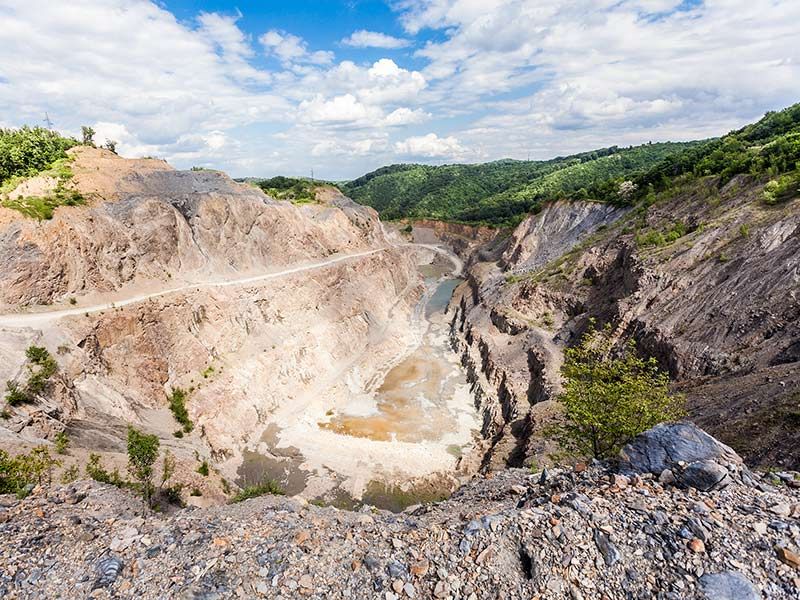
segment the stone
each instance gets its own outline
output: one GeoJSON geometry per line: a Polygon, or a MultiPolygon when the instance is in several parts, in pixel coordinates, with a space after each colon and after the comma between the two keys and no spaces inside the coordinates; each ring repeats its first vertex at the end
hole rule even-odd
{"type": "Polygon", "coordinates": [[[698,538],[694,538],[689,541],[687,545],[689,549],[696,553],[705,553],[705,545],[702,540],[698,538]]]}
{"type": "Polygon", "coordinates": [[[433,595],[437,598],[444,598],[448,595],[450,590],[449,585],[445,582],[440,580],[436,584],[434,588],[433,595]]]}
{"type": "Polygon", "coordinates": [[[711,460],[695,461],[688,465],[684,471],[678,477],[679,483],[687,487],[691,487],[703,491],[709,491],[715,489],[719,489],[731,483],[731,479],[727,468],[717,462],[711,460]]]}
{"type": "Polygon", "coordinates": [[[785,564],[796,569],[800,570],[800,555],[785,547],[780,547],[780,546],[776,548],[776,554],[779,560],[785,564]]]}
{"type": "Polygon", "coordinates": [[[308,574],[303,574],[305,575],[301,576],[298,582],[301,587],[307,589],[313,589],[313,581],[312,577],[308,574]]]}
{"type": "Polygon", "coordinates": [[[743,461],[734,450],[722,443],[691,423],[664,423],[656,426],[640,434],[620,451],[621,465],[623,472],[641,473],[651,473],[662,478],[668,478],[663,471],[670,470],[680,485],[707,491],[730,484],[729,466],[740,467],[743,461]]]}
{"type": "Polygon", "coordinates": [[[610,540],[609,534],[597,528],[594,533],[594,540],[607,566],[612,566],[622,558],[620,551],[617,548],[610,540]]]}
{"type": "Polygon", "coordinates": [[[760,592],[752,582],[739,572],[732,571],[711,574],[707,573],[700,577],[700,587],[707,600],[760,600],[761,596],[760,592]]]}
{"type": "Polygon", "coordinates": [[[416,591],[414,586],[412,583],[408,582],[402,588],[404,593],[410,598],[414,598],[416,595],[416,591]]]}
{"type": "Polygon", "coordinates": [[[773,505],[769,508],[770,512],[779,516],[788,517],[792,512],[791,506],[786,503],[781,503],[773,505]]]}
{"type": "Polygon", "coordinates": [[[410,570],[411,574],[417,577],[424,577],[427,573],[429,569],[429,563],[427,559],[423,559],[414,563],[410,566],[410,570]]]}

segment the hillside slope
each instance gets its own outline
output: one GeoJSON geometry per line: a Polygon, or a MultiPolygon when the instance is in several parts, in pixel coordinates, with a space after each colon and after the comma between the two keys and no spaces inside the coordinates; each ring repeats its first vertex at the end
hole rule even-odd
{"type": "MultiPolygon", "coordinates": [[[[124,159],[104,150],[82,147],[71,150],[73,176],[68,184],[86,199],[85,205],[56,207],[52,219],[38,221],[12,209],[0,209],[0,313],[0,382],[23,383],[29,371],[25,350],[34,345],[48,348],[58,364],[57,374],[36,401],[6,406],[0,428],[4,448],[20,450],[51,441],[65,429],[75,450],[62,466],[83,468],[88,452],[100,452],[106,464],[124,469],[126,425],[131,424],[156,435],[180,462],[179,482],[202,493],[192,502],[224,501],[227,484],[243,477],[240,470],[247,452],[275,450],[290,423],[320,462],[336,436],[316,426],[343,397],[342,372],[354,364],[367,382],[416,338],[409,324],[423,288],[412,249],[390,245],[373,210],[353,203],[334,189],[323,190],[314,203],[298,206],[272,199],[251,186],[237,184],[220,172],[174,170],[162,161],[124,159]],[[167,408],[174,389],[186,391],[186,410],[195,428],[175,436],[181,427],[167,408]],[[215,469],[208,478],[196,473],[203,459],[215,469]],[[261,437],[269,429],[269,445],[261,437]]],[[[401,445],[371,450],[388,474],[397,475],[422,462],[425,449],[401,445]]],[[[312,478],[321,495],[352,475],[319,469],[323,475],[312,478]]],[[[19,185],[24,190],[48,185],[40,176],[19,185]]],[[[370,479],[370,468],[358,466],[359,484],[362,489],[370,479]]],[[[283,472],[283,456],[272,456],[274,471],[283,472]]],[[[352,454],[363,453],[364,441],[343,440],[359,447],[352,454]]],[[[299,477],[304,486],[313,469],[299,477]]],[[[295,442],[294,456],[302,456],[295,442]]]]}
{"type": "Polygon", "coordinates": [[[494,437],[494,451],[486,463],[494,467],[542,459],[550,450],[542,432],[555,413],[560,384],[559,369],[563,348],[576,342],[591,320],[610,325],[619,344],[634,338],[643,354],[655,356],[687,398],[690,417],[742,453],[751,464],[800,467],[800,182],[800,107],[795,106],[732,134],[635,179],[637,202],[616,208],[608,204],[562,201],[550,204],[521,223],[503,244],[473,256],[467,282],[458,292],[458,306],[453,319],[453,339],[484,398],[485,434],[494,437]]]}
{"type": "Polygon", "coordinates": [[[483,164],[432,166],[408,164],[385,167],[345,184],[342,190],[356,201],[376,208],[384,219],[408,218],[426,218],[484,223],[499,225],[519,222],[523,215],[538,206],[542,201],[575,195],[586,198],[591,187],[609,179],[629,178],[668,157],[699,143],[659,143],[627,148],[612,147],[546,161],[524,161],[506,160],[483,164]]]}

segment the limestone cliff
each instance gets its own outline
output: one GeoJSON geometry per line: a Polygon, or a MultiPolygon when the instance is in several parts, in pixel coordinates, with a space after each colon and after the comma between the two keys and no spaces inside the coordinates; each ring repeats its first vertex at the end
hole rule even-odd
{"type": "Polygon", "coordinates": [[[297,421],[309,405],[317,406],[321,415],[337,402],[330,389],[349,365],[357,364],[365,381],[384,369],[385,362],[410,344],[409,322],[423,286],[409,249],[388,244],[375,211],[355,204],[333,189],[322,189],[317,203],[298,206],[271,199],[254,187],[235,183],[222,173],[207,171],[175,171],[162,161],[122,159],[104,150],[81,148],[73,151],[74,187],[89,201],[86,206],[58,207],[52,220],[39,222],[12,213],[0,228],[0,301],[5,306],[0,324],[0,382],[25,377],[25,348],[36,343],[57,354],[58,380],[45,401],[11,408],[11,416],[0,424],[0,435],[25,448],[67,429],[79,463],[85,452],[102,451],[108,460],[123,467],[125,427],[131,423],[159,436],[185,466],[186,481],[203,488],[205,501],[220,495],[220,479],[193,476],[199,458],[209,458],[224,477],[235,480],[245,447],[257,445],[269,419],[279,409],[297,421]],[[172,433],[181,428],[167,409],[167,394],[179,387],[190,392],[187,407],[195,429],[178,440],[172,433]]]}
{"type": "Polygon", "coordinates": [[[592,319],[612,325],[617,340],[636,339],[642,352],[656,357],[686,394],[691,418],[736,448],[751,462],[798,467],[800,442],[797,425],[800,380],[800,199],[769,207],[762,199],[763,182],[743,175],[721,186],[715,177],[684,185],[677,193],[650,206],[626,211],[599,204],[559,202],[528,218],[513,233],[505,246],[477,258],[460,293],[452,327],[455,343],[485,400],[486,431],[495,437],[490,465],[516,464],[547,450],[538,432],[549,420],[559,387],[559,368],[563,346],[574,343],[592,319]]]}

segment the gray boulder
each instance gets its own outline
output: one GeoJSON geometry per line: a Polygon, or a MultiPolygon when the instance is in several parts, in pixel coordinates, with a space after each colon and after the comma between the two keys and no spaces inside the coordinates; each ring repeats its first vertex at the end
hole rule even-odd
{"type": "Polygon", "coordinates": [[[664,479],[669,480],[673,477],[678,485],[695,488],[702,491],[708,491],[726,486],[733,481],[733,477],[743,469],[743,461],[735,451],[691,423],[664,423],[656,426],[639,435],[622,449],[620,456],[622,471],[638,473],[651,473],[660,477],[666,470],[671,476],[664,479]]]}
{"type": "Polygon", "coordinates": [[[761,600],[761,594],[753,583],[740,573],[733,571],[728,571],[720,573],[703,575],[700,579],[700,585],[706,599],[709,600],[761,600]]]}

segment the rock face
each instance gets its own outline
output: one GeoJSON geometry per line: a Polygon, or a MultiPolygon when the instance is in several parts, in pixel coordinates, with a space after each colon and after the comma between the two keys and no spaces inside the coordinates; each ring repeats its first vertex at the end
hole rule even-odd
{"type": "MultiPolygon", "coordinates": [[[[333,188],[322,190],[317,203],[298,206],[273,200],[254,187],[235,183],[222,173],[207,171],[176,172],[162,161],[131,161],[94,148],[74,149],[74,186],[89,200],[86,206],[58,207],[52,220],[39,223],[16,214],[0,226],[0,384],[25,376],[24,350],[32,344],[45,346],[56,356],[60,373],[48,401],[12,408],[10,418],[0,422],[0,439],[28,449],[66,428],[77,452],[100,451],[108,462],[124,468],[125,428],[130,423],[158,435],[184,467],[185,485],[202,487],[204,498],[222,500],[221,479],[236,480],[245,450],[266,450],[261,434],[280,417],[270,433],[272,451],[286,425],[299,423],[316,432],[318,420],[344,400],[349,384],[339,374],[354,367],[364,382],[370,381],[413,342],[415,333],[409,325],[423,288],[411,248],[391,246],[374,211],[349,201],[333,188]],[[176,439],[173,434],[179,427],[167,408],[167,396],[177,387],[188,391],[187,409],[195,430],[176,439]],[[218,469],[209,479],[196,475],[198,455],[218,469]]],[[[408,449],[404,459],[374,454],[387,473],[401,472],[404,463],[423,463],[422,450],[408,449]]],[[[296,448],[281,452],[300,455],[296,448]]]]}
{"type": "Polygon", "coordinates": [[[755,585],[740,573],[736,572],[727,571],[722,573],[714,573],[703,575],[700,579],[701,588],[703,593],[708,600],[758,600],[762,597],[755,585]]]}
{"type": "Polygon", "coordinates": [[[140,517],[140,504],[129,492],[88,481],[49,490],[38,489],[26,500],[0,496],[0,596],[12,598],[84,598],[88,596],[104,598],[316,598],[323,599],[399,598],[528,599],[650,598],[711,600],[796,599],[800,590],[800,571],[784,560],[800,546],[800,489],[773,486],[772,476],[754,476],[755,488],[735,481],[723,489],[704,493],[663,485],[650,472],[625,478],[599,465],[553,469],[540,473],[511,469],[471,481],[445,502],[417,507],[399,515],[367,508],[358,513],[311,505],[298,498],[261,497],[238,504],[140,517]],[[776,514],[772,507],[786,505],[795,516],[776,514]]]}
{"type": "Polygon", "coordinates": [[[728,485],[731,481],[731,473],[735,473],[742,468],[742,460],[731,448],[721,443],[691,423],[678,423],[674,424],[661,424],[641,434],[623,448],[621,455],[621,462],[623,469],[639,473],[650,473],[660,477],[667,470],[683,485],[706,491],[728,485]]]}
{"type": "Polygon", "coordinates": [[[548,451],[539,434],[552,415],[552,402],[561,390],[559,372],[563,348],[576,343],[591,321],[610,325],[617,344],[633,339],[642,353],[656,358],[686,396],[690,418],[734,448],[750,463],[800,468],[800,429],[796,427],[800,379],[800,198],[772,208],[762,202],[763,182],[741,175],[724,185],[713,179],[696,180],[674,196],[632,214],[593,203],[555,202],[519,225],[503,247],[496,242],[474,252],[468,264],[466,283],[456,292],[457,309],[452,322],[453,341],[484,400],[485,422],[493,437],[490,466],[519,465],[534,458],[540,465],[548,451]]]}

